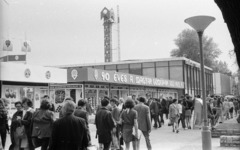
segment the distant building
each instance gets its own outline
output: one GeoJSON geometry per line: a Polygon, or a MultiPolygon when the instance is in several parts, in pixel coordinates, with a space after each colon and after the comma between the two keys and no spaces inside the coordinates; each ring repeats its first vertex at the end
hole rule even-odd
{"type": "Polygon", "coordinates": [[[231,76],[220,73],[213,73],[213,86],[214,94],[221,95],[232,95],[233,93],[232,87],[233,85],[233,78],[231,76]]]}

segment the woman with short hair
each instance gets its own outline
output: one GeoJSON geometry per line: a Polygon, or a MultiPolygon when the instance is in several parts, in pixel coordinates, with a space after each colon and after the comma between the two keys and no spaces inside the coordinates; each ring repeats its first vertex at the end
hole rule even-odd
{"type": "Polygon", "coordinates": [[[127,99],[125,102],[125,106],[126,108],[122,113],[120,117],[120,121],[119,123],[123,125],[123,139],[125,143],[126,146],[126,150],[129,150],[130,148],[130,142],[132,142],[133,148],[133,150],[137,150],[139,149],[138,146],[139,145],[138,142],[139,142],[137,138],[139,133],[138,132],[137,112],[137,111],[133,109],[134,107],[134,101],[131,99],[127,99]],[[133,134],[133,130],[135,130],[136,135],[134,137],[133,134]]]}
{"type": "Polygon", "coordinates": [[[16,101],[18,102],[15,102],[15,107],[17,110],[13,115],[11,124],[10,133],[11,140],[12,144],[10,146],[9,150],[16,150],[20,149],[20,141],[21,139],[17,136],[16,129],[22,125],[20,124],[19,120],[17,120],[18,117],[22,118],[23,115],[22,104],[20,101],[16,101]]]}
{"type": "Polygon", "coordinates": [[[51,135],[52,129],[52,125],[54,121],[54,116],[53,112],[48,109],[51,107],[51,103],[47,100],[46,101],[45,99],[41,101],[40,109],[36,111],[33,115],[32,120],[32,132],[31,136],[33,137],[32,139],[33,145],[35,148],[41,146],[41,150],[47,150],[48,146],[49,146],[49,142],[51,135]]]}
{"type": "Polygon", "coordinates": [[[22,149],[29,150],[27,149],[32,150],[34,150],[34,148],[32,144],[31,137],[31,121],[33,113],[34,112],[32,108],[32,102],[28,97],[27,99],[26,97],[22,99],[23,113],[22,117],[18,116],[17,115],[17,119],[21,124],[22,125],[23,125],[25,129],[25,136],[21,139],[20,148],[22,149]]]}

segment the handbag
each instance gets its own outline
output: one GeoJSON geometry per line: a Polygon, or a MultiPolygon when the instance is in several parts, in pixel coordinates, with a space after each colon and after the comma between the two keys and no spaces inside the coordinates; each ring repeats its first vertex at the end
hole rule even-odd
{"type": "Polygon", "coordinates": [[[137,139],[139,140],[141,137],[141,130],[138,129],[138,137],[136,134],[135,127],[133,127],[133,136],[137,139]]]}

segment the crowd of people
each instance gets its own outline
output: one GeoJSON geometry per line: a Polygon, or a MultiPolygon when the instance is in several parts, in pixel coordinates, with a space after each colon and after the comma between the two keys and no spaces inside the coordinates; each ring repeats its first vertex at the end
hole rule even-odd
{"type": "MultiPolygon", "coordinates": [[[[194,97],[187,95],[181,96],[178,100],[171,97],[158,99],[152,98],[150,94],[146,94],[146,96],[136,98],[135,95],[129,96],[125,99],[116,97],[110,98],[106,96],[102,98],[101,102],[94,112],[88,100],[80,99],[76,105],[73,99],[70,97],[65,98],[64,104],[59,114],[59,118],[55,118],[54,112],[55,110],[54,105],[50,102],[48,94],[41,101],[40,108],[33,109],[31,100],[23,97],[22,101],[15,102],[16,111],[11,118],[11,126],[8,125],[8,113],[6,109],[4,99],[0,99],[0,130],[2,147],[5,148],[7,133],[10,133],[11,143],[9,150],[32,150],[40,146],[42,150],[85,150],[92,145],[89,126],[89,115],[95,112],[96,137],[98,141],[100,149],[106,150],[113,149],[123,149],[130,150],[130,142],[134,150],[139,150],[140,138],[144,136],[146,144],[148,150],[152,149],[150,138],[150,134],[152,127],[157,129],[165,125],[171,126],[173,132],[179,134],[180,130],[180,121],[183,130],[201,128],[203,123],[203,101],[199,95],[194,97]]],[[[214,130],[215,125],[223,122],[228,119],[239,116],[240,102],[238,98],[227,98],[212,95],[206,98],[207,106],[207,113],[209,126],[214,130]]]]}

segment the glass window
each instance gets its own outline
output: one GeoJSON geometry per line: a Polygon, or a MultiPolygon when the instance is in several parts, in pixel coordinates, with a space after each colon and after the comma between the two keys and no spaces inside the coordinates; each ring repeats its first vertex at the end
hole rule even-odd
{"type": "Polygon", "coordinates": [[[171,66],[170,69],[170,80],[172,80],[183,81],[183,71],[182,66],[171,66]]]}
{"type": "Polygon", "coordinates": [[[120,64],[116,66],[118,67],[116,68],[121,69],[128,69],[129,68],[128,64],[120,64]]]}
{"type": "Polygon", "coordinates": [[[130,68],[141,68],[141,64],[140,63],[136,63],[134,64],[130,64],[130,68]]]}
{"type": "Polygon", "coordinates": [[[168,66],[168,61],[163,61],[161,62],[156,62],[156,66],[168,66]]]}
{"type": "Polygon", "coordinates": [[[158,78],[169,79],[168,75],[169,77],[168,67],[157,67],[156,70],[156,77],[158,78]]]}
{"type": "Polygon", "coordinates": [[[94,66],[94,68],[99,69],[100,69],[104,70],[104,66],[94,66]]]}
{"type": "Polygon", "coordinates": [[[129,69],[118,69],[118,72],[127,73],[129,73],[129,69]]]}
{"type": "Polygon", "coordinates": [[[132,74],[138,75],[142,75],[142,69],[140,68],[131,68],[133,69],[129,69],[129,73],[132,74]]]}
{"type": "Polygon", "coordinates": [[[155,69],[153,68],[143,68],[143,76],[155,77],[155,69]]]}
{"type": "Polygon", "coordinates": [[[183,64],[183,61],[181,60],[177,60],[179,61],[169,61],[169,65],[172,66],[178,66],[183,64]]]}
{"type": "Polygon", "coordinates": [[[148,63],[143,63],[143,67],[152,67],[153,69],[154,65],[154,62],[150,62],[148,63]]]}
{"type": "Polygon", "coordinates": [[[116,65],[105,65],[105,69],[108,70],[116,70],[116,65]]]}

